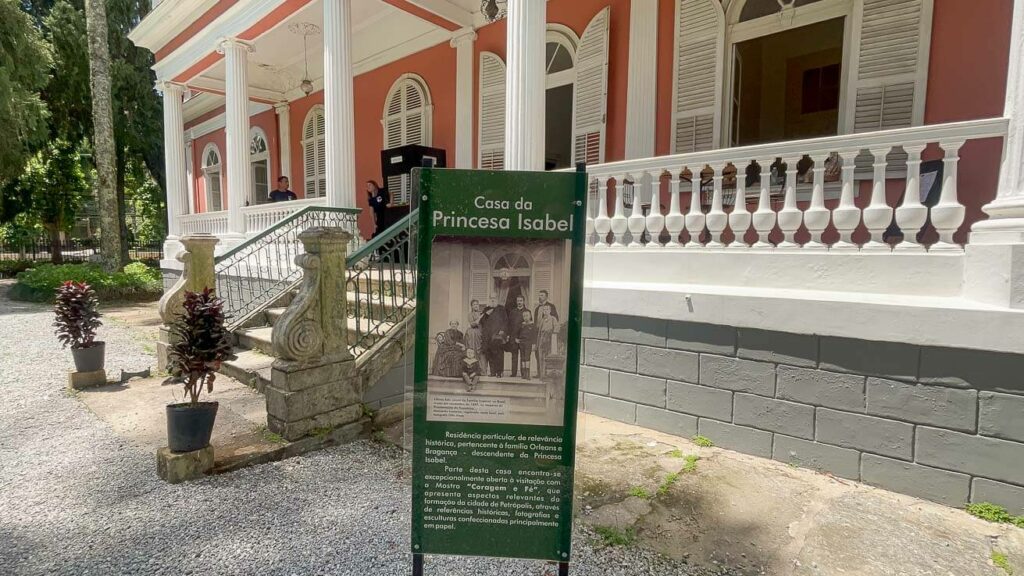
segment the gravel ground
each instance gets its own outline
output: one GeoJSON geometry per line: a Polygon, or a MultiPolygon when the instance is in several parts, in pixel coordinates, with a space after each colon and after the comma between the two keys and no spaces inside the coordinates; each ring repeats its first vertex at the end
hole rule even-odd
{"type": "MultiPolygon", "coordinates": [[[[403,473],[404,457],[398,450],[367,441],[177,486],[165,485],[155,474],[155,457],[118,437],[64,389],[71,353],[60,349],[51,333],[51,315],[47,307],[10,302],[0,294],[0,559],[0,573],[15,575],[60,574],[95,575],[301,575],[324,574],[372,576],[412,574],[409,550],[410,490],[403,473]]],[[[592,535],[578,531],[575,537],[573,575],[702,575],[706,573],[635,548],[602,548],[592,535]]],[[[427,575],[541,575],[555,572],[543,563],[470,558],[428,557],[427,575]]],[[[140,369],[155,363],[141,340],[123,324],[102,327],[100,336],[107,342],[107,373],[140,369]]]]}

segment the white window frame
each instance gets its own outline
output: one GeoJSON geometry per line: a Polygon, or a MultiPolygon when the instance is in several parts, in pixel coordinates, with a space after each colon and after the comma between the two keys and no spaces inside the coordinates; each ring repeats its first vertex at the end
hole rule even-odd
{"type": "MultiPolygon", "coordinates": [[[[305,198],[321,198],[326,197],[326,161],[323,166],[316,165],[313,173],[314,185],[314,196],[306,195],[308,174],[308,168],[307,164],[308,158],[307,150],[310,145],[315,146],[319,144],[326,147],[326,134],[315,134],[311,137],[306,136],[310,123],[315,121],[317,115],[324,116],[326,121],[324,105],[316,105],[309,110],[302,125],[303,171],[303,190],[305,198]]],[[[314,162],[317,162],[318,155],[313,154],[314,162]]]]}
{"type": "Polygon", "coordinates": [[[205,203],[204,212],[216,212],[223,211],[223,192],[224,188],[223,183],[223,157],[215,143],[210,142],[205,146],[201,157],[203,166],[205,203]],[[221,210],[217,211],[210,210],[213,196],[212,191],[212,182],[216,179],[218,191],[218,200],[221,210]],[[208,164],[208,157],[211,152],[217,155],[217,164],[208,164]]]}
{"type": "Polygon", "coordinates": [[[250,169],[252,173],[252,183],[253,181],[251,204],[255,205],[269,202],[269,193],[272,188],[271,158],[269,141],[264,130],[257,126],[250,127],[250,169]],[[267,192],[262,198],[257,195],[256,190],[255,165],[260,162],[265,162],[267,179],[267,192]],[[262,139],[264,146],[264,151],[254,153],[252,150],[253,145],[257,139],[262,139]]]}
{"type": "Polygon", "coordinates": [[[721,142],[731,142],[733,118],[731,109],[734,95],[734,83],[733,66],[737,44],[750,40],[838,18],[844,18],[844,32],[837,134],[850,134],[853,128],[847,121],[847,110],[853,55],[859,53],[860,45],[859,33],[855,34],[854,9],[856,0],[821,0],[814,3],[792,8],[792,21],[785,25],[777,13],[743,22],[739,19],[747,0],[734,0],[726,10],[726,32],[724,57],[723,90],[723,102],[727,105],[722,111],[721,142]]]}
{"type": "Polygon", "coordinates": [[[388,137],[388,121],[397,119],[401,121],[401,141],[400,145],[417,144],[430,147],[432,143],[432,125],[433,107],[429,88],[426,82],[421,76],[411,73],[404,73],[392,85],[385,100],[381,119],[382,131],[382,140],[385,148],[389,148],[388,137]],[[409,142],[409,136],[407,128],[407,120],[411,117],[420,115],[422,119],[422,142],[418,143],[409,142]],[[420,93],[423,104],[420,108],[407,109],[404,97],[404,87],[412,85],[420,93]],[[389,115],[388,111],[394,97],[402,98],[401,111],[397,114],[389,115]]]}
{"type": "MultiPolygon", "coordinates": [[[[552,23],[547,26],[545,46],[549,43],[556,43],[566,49],[572,61],[572,66],[568,69],[553,73],[547,73],[547,62],[545,62],[546,81],[545,88],[545,97],[547,90],[571,85],[573,97],[572,107],[575,108],[575,89],[577,54],[577,50],[579,43],[579,37],[568,27],[560,24],[552,23]]],[[[569,131],[566,137],[568,141],[568,147],[571,156],[574,149],[574,137],[575,127],[573,122],[574,114],[571,113],[569,131]]]]}

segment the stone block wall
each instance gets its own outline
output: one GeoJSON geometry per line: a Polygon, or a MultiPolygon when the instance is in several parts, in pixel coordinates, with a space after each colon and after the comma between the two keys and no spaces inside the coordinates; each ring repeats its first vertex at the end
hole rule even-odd
{"type": "Polygon", "coordinates": [[[589,413],[685,437],[704,435],[721,447],[831,473],[835,475],[954,506],[972,502],[992,502],[1007,507],[1013,514],[1024,514],[1024,354],[1006,354],[769,331],[637,317],[587,313],[585,319],[581,387],[583,409],[589,413]]]}

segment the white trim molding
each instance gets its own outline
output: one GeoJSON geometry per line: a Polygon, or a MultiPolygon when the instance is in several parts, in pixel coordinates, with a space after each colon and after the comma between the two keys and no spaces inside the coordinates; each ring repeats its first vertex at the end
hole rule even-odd
{"type": "Polygon", "coordinates": [[[453,34],[450,44],[456,51],[456,135],[455,168],[468,169],[473,168],[474,109],[473,105],[474,55],[474,45],[477,35],[472,28],[465,28],[453,34]]]}

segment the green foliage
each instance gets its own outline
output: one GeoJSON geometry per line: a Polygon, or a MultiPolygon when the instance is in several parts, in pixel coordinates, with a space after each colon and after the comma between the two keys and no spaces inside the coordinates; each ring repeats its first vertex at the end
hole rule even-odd
{"type": "Polygon", "coordinates": [[[212,394],[216,373],[222,362],[230,357],[232,348],[230,334],[226,327],[222,301],[208,287],[201,292],[184,292],[183,313],[170,323],[170,332],[173,338],[168,354],[168,370],[174,376],[183,380],[186,393],[192,404],[196,404],[203,389],[212,394]]]}
{"type": "Polygon", "coordinates": [[[647,500],[651,499],[652,495],[649,491],[642,487],[633,487],[629,493],[631,496],[647,500]]]}
{"type": "Polygon", "coordinates": [[[636,535],[635,529],[632,527],[622,530],[608,526],[594,526],[593,530],[598,535],[605,546],[629,546],[635,541],[636,535]]]}
{"type": "MultiPolygon", "coordinates": [[[[22,11],[19,0],[0,0],[0,124],[5,130],[4,144],[0,148],[0,187],[20,174],[26,161],[46,140],[48,111],[40,93],[47,83],[50,60],[50,53],[40,33],[28,15],[22,11]]],[[[11,216],[4,207],[3,214],[5,220],[11,216]]]]}
{"type": "Polygon", "coordinates": [[[139,162],[130,159],[125,182],[125,195],[129,234],[133,236],[136,242],[148,245],[154,245],[163,241],[166,235],[165,219],[166,215],[165,198],[163,191],[139,162]]]}
{"type": "Polygon", "coordinates": [[[95,292],[88,284],[68,281],[61,285],[56,291],[56,299],[54,308],[55,316],[55,333],[63,348],[81,349],[91,347],[94,342],[97,330],[103,323],[99,320],[98,301],[95,292]]]}
{"type": "Polygon", "coordinates": [[[697,435],[692,438],[692,440],[697,446],[706,448],[715,446],[714,444],[710,439],[706,437],[701,435],[697,435]]]}
{"type": "Polygon", "coordinates": [[[50,143],[46,148],[27,162],[24,172],[9,185],[15,195],[23,199],[23,207],[28,218],[41,224],[52,233],[71,231],[76,215],[89,191],[89,185],[82,166],[79,148],[64,141],[59,140],[50,143]]]}
{"type": "Polygon", "coordinates": [[[990,555],[990,559],[995,566],[1002,569],[1008,576],[1013,576],[1014,571],[1006,555],[1000,552],[993,550],[990,555]]]}
{"type": "Polygon", "coordinates": [[[677,472],[667,474],[659,486],[656,493],[659,496],[664,496],[678,480],[681,474],[677,472]]]}
{"type": "Polygon", "coordinates": [[[685,463],[682,469],[682,472],[687,473],[691,473],[697,471],[697,462],[699,461],[700,457],[696,455],[687,455],[685,459],[685,463]]]}
{"type": "Polygon", "coordinates": [[[1004,507],[986,502],[968,504],[965,508],[968,513],[981,519],[996,523],[1005,523],[1012,524],[1018,527],[1024,528],[1024,516],[1015,516],[1009,513],[1004,507]]]}
{"type": "Polygon", "coordinates": [[[11,278],[22,272],[31,268],[34,266],[34,262],[26,260],[0,260],[0,278],[11,278]]]}
{"type": "Polygon", "coordinates": [[[675,449],[670,452],[669,451],[669,456],[673,458],[683,458],[684,456],[683,452],[679,449],[675,449]]]}
{"type": "Polygon", "coordinates": [[[98,297],[104,301],[129,300],[158,300],[162,292],[162,280],[159,270],[150,268],[140,263],[133,263],[125,267],[123,271],[112,274],[105,273],[99,266],[90,263],[57,265],[43,264],[18,274],[17,283],[10,292],[11,297],[18,300],[39,301],[49,301],[55,290],[65,282],[70,281],[87,283],[93,287],[98,297]]]}

